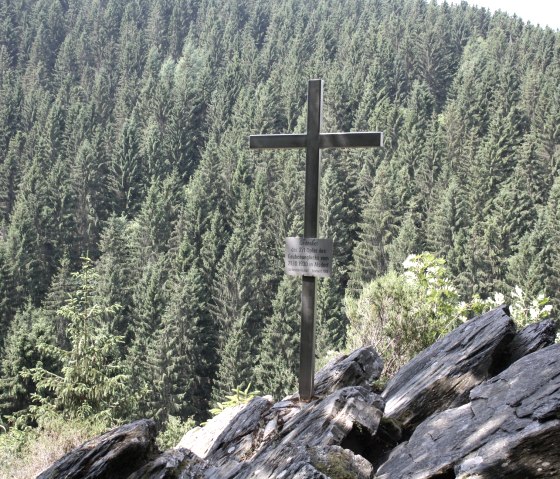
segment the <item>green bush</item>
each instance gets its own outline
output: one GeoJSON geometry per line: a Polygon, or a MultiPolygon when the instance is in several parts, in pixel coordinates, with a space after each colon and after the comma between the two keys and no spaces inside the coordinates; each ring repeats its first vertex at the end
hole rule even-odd
{"type": "Polygon", "coordinates": [[[241,385],[237,387],[232,390],[230,395],[226,395],[225,399],[217,403],[215,407],[210,410],[211,415],[215,416],[219,414],[224,410],[230,407],[236,406],[248,403],[252,399],[260,394],[260,392],[256,390],[251,391],[251,384],[250,382],[244,390],[241,385]]]}
{"type": "Polygon", "coordinates": [[[175,446],[180,442],[185,433],[196,426],[196,424],[193,418],[187,418],[184,422],[178,417],[170,415],[161,432],[156,439],[156,443],[160,450],[166,450],[175,446]]]}
{"type": "MultiPolygon", "coordinates": [[[[478,295],[474,296],[470,303],[461,303],[461,319],[465,320],[470,317],[477,315],[495,308],[503,304],[508,304],[511,317],[515,323],[518,330],[533,323],[550,318],[553,307],[550,303],[550,299],[541,293],[536,297],[529,297],[519,286],[515,286],[508,296],[501,293],[495,293],[491,296],[485,299],[481,299],[478,295]]],[[[560,338],[560,333],[556,341],[559,342],[560,338]]]]}
{"type": "Polygon", "coordinates": [[[429,253],[409,257],[403,264],[405,270],[403,274],[389,273],[364,286],[358,298],[346,297],[346,305],[349,322],[347,346],[352,349],[371,343],[385,360],[384,377],[390,377],[414,356],[457,325],[459,320],[458,310],[459,300],[457,292],[451,284],[442,260],[429,253]]]}
{"type": "Polygon", "coordinates": [[[511,315],[518,329],[549,316],[552,308],[544,294],[534,298],[528,297],[517,285],[508,296],[497,292],[485,300],[476,295],[468,302],[460,302],[457,291],[452,284],[445,266],[445,261],[428,252],[408,257],[403,264],[404,274],[392,272],[380,277],[364,286],[358,298],[346,296],[346,309],[349,322],[347,337],[347,349],[351,350],[369,344],[373,345],[385,361],[382,382],[390,377],[414,356],[461,323],[505,303],[509,303],[511,315]]]}

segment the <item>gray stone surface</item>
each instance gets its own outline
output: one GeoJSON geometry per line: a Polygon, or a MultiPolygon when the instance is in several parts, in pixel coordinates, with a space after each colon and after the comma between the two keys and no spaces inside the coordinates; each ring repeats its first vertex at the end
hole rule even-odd
{"type": "Polygon", "coordinates": [[[341,463],[358,478],[371,473],[371,463],[364,469],[366,462],[347,447],[344,456],[329,448],[333,446],[340,446],[354,430],[358,430],[365,436],[374,437],[382,415],[383,401],[380,396],[363,387],[346,387],[320,400],[301,405],[301,410],[289,420],[273,440],[264,443],[254,456],[250,458],[232,478],[277,479],[296,477],[306,471],[309,475],[313,470],[313,475],[300,477],[323,477],[319,457],[330,458],[334,461],[330,466],[336,467],[341,463]]]}
{"type": "MultiPolygon", "coordinates": [[[[222,432],[222,438],[235,437],[234,441],[222,441],[207,454],[206,460],[212,467],[200,472],[200,464],[187,465],[182,472],[187,478],[196,468],[206,479],[265,478],[328,478],[327,471],[343,470],[352,473],[356,479],[369,478],[373,470],[372,464],[350,449],[354,446],[363,447],[348,440],[353,435],[374,437],[382,415],[383,401],[380,396],[363,387],[345,387],[324,398],[307,403],[285,399],[266,410],[260,408],[260,421],[254,421],[252,431],[244,437],[251,437],[251,448],[245,448],[243,454],[238,454],[239,435],[230,433],[239,429],[234,425],[239,423],[237,417],[230,421],[230,429],[222,432]]],[[[254,400],[243,409],[246,417],[257,417],[259,402],[254,400]]]]}
{"type": "Polygon", "coordinates": [[[124,479],[153,458],[157,452],[155,445],[156,428],[154,422],[150,420],[140,420],[112,430],[87,442],[55,462],[51,467],[40,474],[36,479],[124,479]]]}
{"type": "Polygon", "coordinates": [[[340,357],[332,361],[315,375],[315,395],[320,396],[325,396],[345,386],[369,386],[380,377],[383,367],[383,361],[373,347],[367,346],[354,351],[349,355],[340,357]]]}
{"type": "Polygon", "coordinates": [[[353,474],[353,479],[370,479],[373,472],[373,467],[371,463],[359,455],[354,454],[350,450],[337,446],[325,446],[311,449],[310,454],[311,465],[317,470],[329,477],[349,477],[351,471],[353,474]]]}
{"type": "Polygon", "coordinates": [[[172,449],[166,451],[152,461],[142,467],[137,471],[130,475],[127,479],[177,479],[180,473],[184,471],[183,479],[188,479],[200,477],[209,469],[208,463],[194,454],[194,453],[186,449],[172,449]],[[184,472],[188,470],[188,475],[184,472]]]}
{"type": "Polygon", "coordinates": [[[508,347],[509,358],[509,362],[512,363],[524,356],[543,348],[554,344],[557,331],[557,323],[551,319],[547,319],[537,323],[531,324],[527,326],[517,333],[508,347]]]}
{"type": "Polygon", "coordinates": [[[272,397],[254,397],[247,405],[237,406],[226,410],[209,421],[206,426],[193,429],[187,432],[180,442],[177,447],[191,450],[201,458],[212,457],[214,461],[227,457],[231,459],[241,460],[257,447],[257,442],[260,436],[259,431],[263,415],[273,406],[272,397]]]}
{"type": "Polygon", "coordinates": [[[436,412],[468,402],[468,394],[471,389],[493,375],[505,362],[506,349],[515,334],[515,327],[507,312],[507,308],[500,307],[479,317],[466,322],[422,352],[400,370],[389,382],[382,395],[386,400],[385,416],[395,420],[405,429],[411,430],[424,419],[436,412]]]}
{"type": "Polygon", "coordinates": [[[470,402],[462,406],[444,411],[431,417],[418,426],[408,441],[398,446],[387,461],[377,471],[376,479],[432,478],[447,477],[468,478],[475,477],[488,479],[505,478],[560,477],[560,376],[560,345],[553,345],[526,356],[514,363],[510,368],[470,391],[470,402]]]}

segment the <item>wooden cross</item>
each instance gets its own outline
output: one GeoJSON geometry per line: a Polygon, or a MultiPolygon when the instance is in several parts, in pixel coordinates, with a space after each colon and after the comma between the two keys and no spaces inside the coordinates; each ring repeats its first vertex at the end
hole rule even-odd
{"type": "MultiPolygon", "coordinates": [[[[308,101],[307,134],[254,135],[250,136],[250,148],[254,149],[291,148],[306,148],[305,208],[304,215],[304,238],[317,238],[319,234],[319,202],[321,167],[321,148],[369,147],[376,147],[383,146],[383,132],[321,133],[323,85],[323,79],[309,80],[308,87],[308,101]]],[[[302,295],[302,309],[300,359],[299,392],[301,400],[308,401],[313,397],[314,389],[315,335],[316,300],[316,278],[312,276],[303,276],[302,295]]]]}

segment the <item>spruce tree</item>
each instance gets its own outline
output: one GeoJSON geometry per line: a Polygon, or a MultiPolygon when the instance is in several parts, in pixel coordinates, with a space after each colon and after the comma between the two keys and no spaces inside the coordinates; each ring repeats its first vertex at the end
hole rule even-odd
{"type": "Polygon", "coordinates": [[[91,142],[87,139],[83,141],[77,151],[76,158],[72,166],[69,179],[70,193],[73,199],[73,215],[76,231],[73,241],[77,255],[89,255],[96,258],[98,254],[97,245],[101,228],[101,221],[106,219],[107,209],[107,190],[103,177],[106,172],[106,167],[99,135],[95,135],[91,142]]]}
{"type": "Polygon", "coordinates": [[[460,188],[454,177],[446,186],[444,182],[439,184],[430,210],[428,213],[426,228],[428,250],[432,252],[439,257],[448,257],[453,247],[455,237],[462,226],[461,221],[462,221],[460,208],[457,203],[460,188]]]}
{"type": "Polygon", "coordinates": [[[170,299],[162,319],[162,324],[157,336],[157,347],[159,351],[156,371],[158,375],[154,379],[158,408],[155,416],[161,419],[166,419],[168,415],[175,415],[185,419],[192,416],[199,420],[206,417],[209,404],[212,381],[215,372],[216,358],[216,334],[206,307],[205,297],[199,269],[194,266],[187,272],[179,275],[172,280],[170,299]]]}
{"type": "Polygon", "coordinates": [[[134,415],[145,416],[154,416],[156,411],[155,402],[160,393],[154,386],[154,381],[158,380],[157,358],[152,357],[152,353],[158,349],[158,333],[162,326],[162,318],[166,309],[171,291],[167,284],[169,279],[169,265],[164,255],[151,255],[142,267],[142,274],[132,287],[132,304],[130,310],[129,340],[130,344],[126,352],[125,360],[131,373],[129,387],[133,392],[146,398],[138,404],[139,408],[134,415]]]}
{"type": "Polygon", "coordinates": [[[545,207],[540,210],[538,219],[533,230],[527,233],[520,242],[518,251],[509,261],[509,285],[520,285],[524,291],[533,296],[543,293],[551,298],[555,306],[559,304],[557,292],[560,285],[560,270],[559,266],[560,252],[560,177],[557,176],[545,207]]]}
{"type": "Polygon", "coordinates": [[[49,212],[46,206],[47,186],[44,173],[41,169],[39,163],[34,161],[22,180],[21,192],[15,205],[7,233],[6,244],[6,254],[12,268],[12,273],[16,288],[14,303],[16,307],[22,304],[29,297],[37,306],[46,292],[53,272],[55,260],[52,256],[52,244],[49,240],[48,224],[50,220],[45,214],[49,212]]]}
{"type": "Polygon", "coordinates": [[[16,203],[17,193],[22,171],[21,159],[25,142],[25,136],[19,131],[15,136],[11,138],[4,161],[0,165],[0,218],[4,221],[8,221],[16,203]]]}
{"type": "Polygon", "coordinates": [[[57,273],[53,276],[53,280],[45,297],[42,308],[43,315],[53,326],[55,337],[55,343],[58,347],[65,348],[69,347],[66,331],[68,325],[67,318],[59,314],[60,308],[65,305],[70,295],[74,293],[78,285],[75,277],[72,273],[72,265],[68,256],[66,254],[61,260],[57,273]]]}
{"type": "Polygon", "coordinates": [[[132,247],[129,240],[131,227],[125,217],[112,216],[108,220],[102,233],[99,244],[101,255],[95,266],[99,279],[96,285],[97,294],[104,305],[108,307],[114,304],[120,304],[119,310],[107,317],[107,321],[110,325],[110,332],[118,336],[125,336],[128,342],[129,336],[129,318],[132,302],[132,288],[135,281],[137,271],[133,269],[132,256],[132,247]]]}
{"type": "Polygon", "coordinates": [[[346,320],[343,303],[346,284],[348,280],[348,272],[351,254],[352,238],[352,226],[348,224],[351,217],[351,209],[347,206],[349,193],[344,187],[342,180],[343,172],[340,170],[336,171],[330,162],[325,167],[321,184],[321,237],[333,239],[333,253],[332,276],[318,281],[317,329],[318,345],[317,349],[319,356],[329,350],[341,350],[345,342],[346,320]]]}
{"type": "Polygon", "coordinates": [[[146,197],[134,222],[132,234],[132,247],[134,251],[134,260],[140,266],[149,260],[150,256],[167,251],[172,233],[172,228],[176,221],[179,208],[181,186],[176,172],[163,179],[154,179],[147,193],[146,197]]]}
{"type": "Polygon", "coordinates": [[[14,302],[14,285],[10,268],[4,248],[5,246],[3,242],[0,242],[0,359],[4,350],[4,344],[7,339],[8,332],[15,313],[14,302]]]}
{"type": "Polygon", "coordinates": [[[0,417],[25,412],[31,404],[32,395],[36,390],[35,384],[29,376],[22,373],[40,363],[51,371],[59,373],[60,365],[59,359],[46,354],[40,345],[55,345],[55,335],[54,326],[41,311],[30,304],[17,313],[8,330],[4,347],[0,360],[0,417]]]}
{"type": "Polygon", "coordinates": [[[79,286],[57,313],[68,319],[67,333],[71,348],[67,350],[51,344],[39,344],[39,350],[44,351],[46,355],[60,360],[62,366],[60,374],[53,374],[52,370],[40,363],[28,371],[36,385],[38,394],[34,396],[38,404],[30,410],[38,418],[52,410],[60,412],[66,419],[85,418],[102,421],[110,424],[129,414],[132,400],[126,389],[127,376],[119,359],[118,344],[123,338],[110,333],[106,318],[120,308],[118,304],[103,306],[97,301],[95,287],[98,277],[90,261],[86,258],[81,270],[74,275],[79,286]]]}
{"type": "Polygon", "coordinates": [[[271,394],[274,398],[279,399],[293,392],[297,384],[297,373],[299,362],[299,338],[301,311],[301,303],[300,298],[301,282],[298,277],[285,276],[280,283],[277,294],[273,302],[273,314],[266,319],[263,335],[259,348],[258,364],[255,373],[259,390],[267,394],[271,394]]]}
{"type": "Polygon", "coordinates": [[[397,233],[398,226],[396,214],[394,193],[391,187],[392,179],[388,166],[382,165],[377,171],[373,190],[367,204],[364,208],[359,239],[353,251],[354,259],[354,265],[351,275],[351,288],[357,291],[361,288],[361,282],[368,282],[387,271],[389,260],[387,249],[397,233]]]}
{"type": "Polygon", "coordinates": [[[114,213],[131,215],[137,210],[144,193],[144,160],[141,153],[137,119],[133,116],[124,122],[115,151],[111,159],[109,170],[109,189],[112,199],[114,213]]]}
{"type": "Polygon", "coordinates": [[[226,396],[234,389],[238,387],[244,388],[254,381],[254,372],[255,360],[254,355],[250,353],[253,349],[254,343],[251,333],[248,329],[248,314],[242,309],[231,321],[227,331],[223,345],[220,349],[219,364],[212,390],[212,399],[215,403],[222,402],[226,396]]]}

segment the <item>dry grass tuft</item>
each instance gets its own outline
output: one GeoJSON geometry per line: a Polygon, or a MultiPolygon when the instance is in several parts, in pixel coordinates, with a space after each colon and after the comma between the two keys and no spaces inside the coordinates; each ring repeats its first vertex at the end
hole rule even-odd
{"type": "Polygon", "coordinates": [[[68,422],[58,418],[48,422],[37,429],[22,431],[13,429],[6,433],[0,434],[0,477],[7,479],[29,479],[34,478],[61,457],[89,439],[103,432],[101,428],[91,424],[79,422],[68,422]]]}

